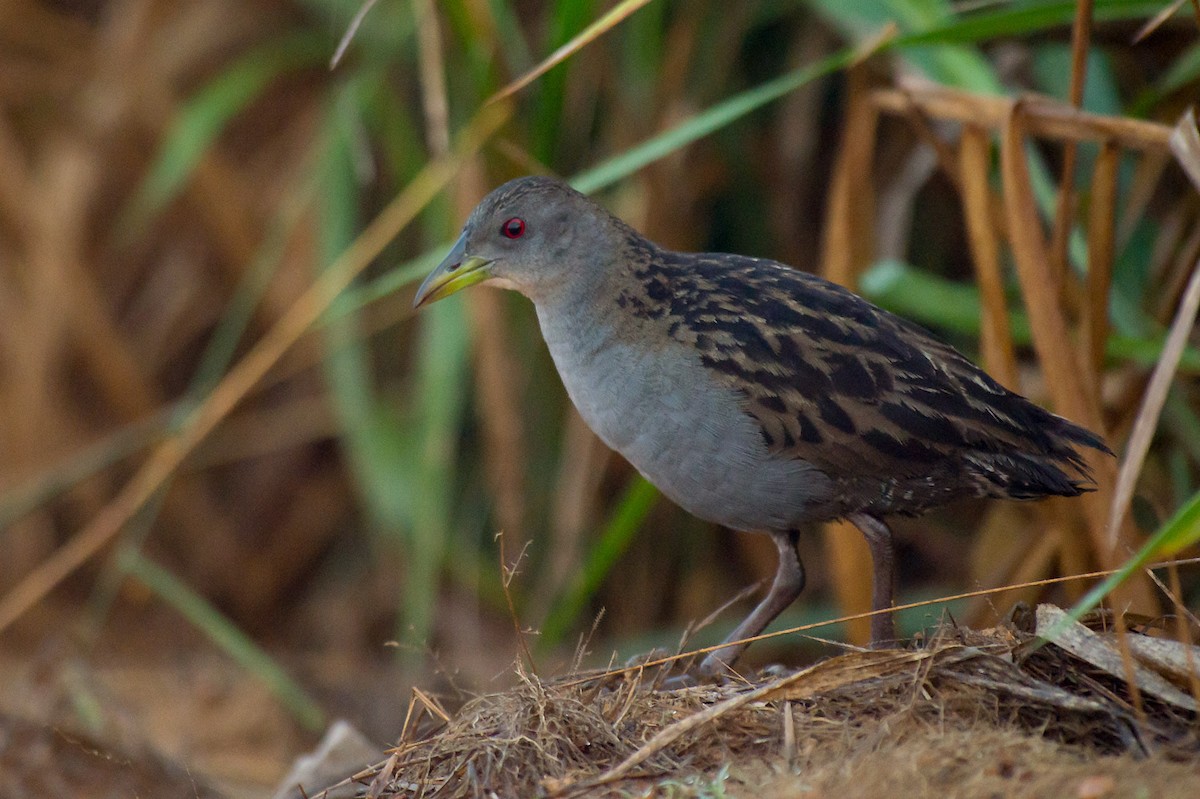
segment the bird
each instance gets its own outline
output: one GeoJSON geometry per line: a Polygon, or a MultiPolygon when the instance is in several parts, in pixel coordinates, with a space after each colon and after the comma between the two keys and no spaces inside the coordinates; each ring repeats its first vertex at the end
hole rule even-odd
{"type": "MultiPolygon", "coordinates": [[[[916,324],[883,310],[838,284],[772,260],[735,254],[677,252],[658,246],[595,201],[553,177],[525,176],[496,187],[472,210],[451,250],[419,287],[412,302],[416,309],[482,282],[519,292],[532,301],[541,331],[567,394],[588,426],[672,501],[696,517],[734,530],[766,533],[778,549],[778,568],[763,599],[698,667],[708,679],[729,673],[747,643],[797,599],[806,581],[797,546],[800,532],[814,523],[847,519],[865,535],[873,563],[872,606],[878,612],[894,606],[895,562],[889,516],[913,516],[963,498],[1040,499],[1095,490],[1084,448],[1112,455],[1100,436],[1003,387],[961,353],[916,324]]],[[[880,648],[896,639],[891,612],[872,616],[871,645],[880,648]]]]}

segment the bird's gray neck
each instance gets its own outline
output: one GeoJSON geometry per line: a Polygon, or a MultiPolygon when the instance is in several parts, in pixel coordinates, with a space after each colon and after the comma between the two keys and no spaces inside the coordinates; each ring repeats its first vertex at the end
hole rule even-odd
{"type": "Polygon", "coordinates": [[[584,287],[572,285],[533,300],[544,338],[560,370],[570,368],[619,336],[619,324],[616,314],[617,306],[602,280],[594,280],[584,287]]]}
{"type": "Polygon", "coordinates": [[[619,271],[625,267],[615,255],[612,263],[590,265],[584,270],[573,271],[569,278],[557,281],[550,285],[543,284],[537,294],[529,296],[535,305],[544,334],[571,337],[579,335],[602,336],[617,325],[618,308],[617,298],[621,281],[619,271]]]}

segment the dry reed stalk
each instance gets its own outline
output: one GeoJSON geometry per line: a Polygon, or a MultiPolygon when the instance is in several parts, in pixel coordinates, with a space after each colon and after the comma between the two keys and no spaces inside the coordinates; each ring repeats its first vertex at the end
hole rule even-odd
{"type": "Polygon", "coordinates": [[[959,145],[959,182],[973,264],[982,302],[981,349],[983,364],[990,374],[1010,390],[1020,392],[1020,384],[1000,263],[998,234],[995,228],[995,199],[988,180],[990,172],[990,137],[980,126],[966,125],[963,130],[959,145]]]}
{"type": "MultiPolygon", "coordinates": [[[[874,255],[874,233],[875,199],[871,174],[878,127],[878,112],[868,100],[867,68],[859,66],[848,71],[847,106],[844,127],[828,193],[828,208],[822,247],[822,273],[826,278],[853,289],[862,270],[868,266],[874,255]]],[[[849,614],[870,610],[872,563],[868,547],[860,532],[848,521],[825,524],[823,531],[825,547],[830,563],[831,581],[839,606],[849,614]]],[[[864,644],[870,637],[869,620],[865,618],[849,623],[847,630],[848,640],[864,644]]]]}
{"type": "MultiPolygon", "coordinates": [[[[1102,143],[1109,140],[1125,149],[1150,153],[1169,153],[1170,127],[1157,123],[1125,117],[1102,116],[1078,110],[1055,100],[1038,96],[1026,96],[1015,101],[1021,105],[1022,129],[1026,136],[1064,142],[1091,142],[1102,143]]],[[[930,118],[981,126],[997,132],[1005,129],[1015,100],[1009,98],[969,93],[964,91],[929,85],[911,86],[902,84],[900,89],[879,88],[870,92],[870,101],[882,111],[907,116],[910,104],[915,104],[930,118]]]]}
{"type": "Polygon", "coordinates": [[[221,423],[299,338],[303,336],[342,291],[455,174],[460,163],[478,149],[507,118],[509,109],[497,104],[482,111],[464,133],[453,156],[434,160],[375,218],[344,254],[327,270],[219,384],[182,427],[178,435],[160,445],[121,490],[85,527],[0,599],[0,633],[63,580],[113,540],[140,508],[172,477],[188,455],[221,423]]]}
{"type": "MultiPolygon", "coordinates": [[[[1076,142],[1067,141],[1063,146],[1058,198],[1051,237],[1051,257],[1057,284],[1061,289],[1067,285],[1068,261],[1068,246],[1076,210],[1076,195],[1074,189],[1074,179],[1077,160],[1076,142]]],[[[1068,100],[1070,106],[1077,109],[1082,106],[1092,25],[1092,0],[1079,0],[1076,4],[1071,37],[1071,67],[1068,100]]]]}
{"type": "MultiPolygon", "coordinates": [[[[1034,347],[1044,371],[1055,377],[1047,384],[1056,408],[1069,418],[1103,435],[1105,428],[1099,409],[1098,398],[1086,391],[1078,362],[1071,349],[1067,323],[1057,300],[1059,296],[1029,177],[1025,149],[1027,130],[1024,104],[1019,101],[1010,105],[1010,115],[1001,140],[1001,162],[1004,204],[1012,250],[1034,336],[1034,347]]],[[[1110,483],[1105,474],[1107,459],[1088,457],[1101,491],[1110,483]]],[[[1091,512],[1093,538],[1098,553],[1103,550],[1097,531],[1098,514],[1091,512]]],[[[1085,497],[1083,503],[1091,508],[1092,502],[1085,497]]]]}
{"type": "MultiPolygon", "coordinates": [[[[875,115],[855,106],[861,104],[906,117],[914,126],[920,139],[934,147],[938,159],[959,188],[984,309],[983,344],[986,365],[1007,385],[1020,388],[999,265],[998,225],[1007,231],[1033,328],[1035,348],[1044,372],[1055,376],[1048,386],[1056,407],[1068,417],[1103,433],[1105,426],[1099,405],[1099,376],[1107,334],[1107,302],[1113,258],[1117,167],[1123,146],[1152,156],[1166,147],[1169,131],[1164,126],[1121,118],[1102,117],[1038,97],[1014,101],[937,88],[868,89],[853,84],[853,71],[844,137],[829,193],[824,275],[851,286],[859,269],[873,258],[868,209],[871,204],[869,168],[874,147],[875,115]],[[1058,301],[1066,280],[1054,266],[1056,245],[1043,237],[1025,163],[1025,141],[1033,136],[1059,140],[1072,146],[1079,141],[1099,140],[1102,150],[1095,169],[1088,242],[1091,258],[1087,286],[1083,354],[1071,351],[1068,321],[1058,301]],[[990,140],[987,128],[1000,129],[1003,190],[998,219],[988,183],[990,140]],[[932,120],[964,122],[956,158],[933,131],[932,120]]],[[[1117,470],[1107,458],[1090,456],[1099,491],[1082,499],[1093,556],[1104,566],[1114,566],[1133,543],[1133,530],[1125,529],[1117,552],[1105,541],[1103,500],[1114,484],[1117,470]]],[[[832,526],[827,538],[840,603],[847,608],[865,607],[866,587],[858,584],[868,571],[866,553],[854,553],[854,535],[832,526]]],[[[1073,512],[1049,502],[1041,516],[1057,519],[1059,551],[1066,563],[1080,568],[1087,560],[1083,544],[1071,532],[1073,512]]],[[[1044,554],[1034,550],[1017,572],[1026,578],[1049,564],[1044,554]]],[[[1147,587],[1134,587],[1139,607],[1150,607],[1147,587]]],[[[1059,213],[1071,205],[1069,187],[1063,184],[1059,213]]],[[[1081,91],[1081,77],[1075,74],[1075,94],[1081,91]]],[[[1081,57],[1078,44],[1074,52],[1077,63],[1081,57]]]]}

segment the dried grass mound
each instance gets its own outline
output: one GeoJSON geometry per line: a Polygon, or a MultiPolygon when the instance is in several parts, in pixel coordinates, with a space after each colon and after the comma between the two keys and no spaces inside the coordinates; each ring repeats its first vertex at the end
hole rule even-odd
{"type": "Polygon", "coordinates": [[[1119,638],[1062,619],[1062,611],[1043,605],[1025,632],[1013,626],[980,632],[946,626],[908,650],[852,651],[782,677],[774,673],[720,686],[655,691],[648,673],[637,669],[543,681],[524,673],[514,690],[471,700],[439,730],[420,741],[402,742],[387,761],[353,778],[359,795],[385,798],[444,797],[795,795],[877,796],[887,787],[906,796],[1117,796],[1144,789],[1156,796],[1200,796],[1200,722],[1182,662],[1200,663],[1199,650],[1141,632],[1119,638]]]}

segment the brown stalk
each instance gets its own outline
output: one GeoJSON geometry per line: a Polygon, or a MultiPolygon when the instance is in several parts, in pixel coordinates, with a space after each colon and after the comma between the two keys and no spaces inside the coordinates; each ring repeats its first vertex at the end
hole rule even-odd
{"type": "MultiPolygon", "coordinates": [[[[521,425],[520,393],[514,381],[521,372],[515,361],[504,321],[500,297],[496,292],[475,292],[467,297],[467,309],[476,364],[476,410],[485,439],[485,471],[495,497],[498,528],[518,537],[517,548],[522,549],[524,522],[525,435],[521,425]]],[[[416,6],[421,58],[421,75],[428,136],[433,154],[441,156],[449,152],[450,142],[448,103],[444,58],[433,0],[418,0],[416,6]]],[[[454,193],[456,218],[465,218],[485,191],[486,182],[479,158],[472,158],[462,169],[462,177],[454,193]]]]}
{"type": "Polygon", "coordinates": [[[1178,163],[1189,177],[1194,187],[1200,190],[1200,129],[1197,125],[1197,116],[1194,108],[1189,108],[1170,131],[1169,144],[1172,153],[1178,163]]]}
{"type": "MultiPolygon", "coordinates": [[[[991,573],[979,573],[979,583],[986,585],[1024,585],[1035,582],[1051,571],[1058,557],[1060,549],[1060,537],[1056,535],[1045,519],[1039,522],[1039,529],[1048,530],[1049,534],[1040,534],[1030,542],[1009,534],[1005,537],[1020,549],[1014,552],[1009,548],[1005,562],[991,573]]],[[[978,625],[1005,613],[1017,603],[1023,601],[1031,604],[1036,601],[1039,586],[1009,589],[1001,593],[979,597],[969,605],[966,617],[978,625]]],[[[1002,532],[1008,534],[1010,530],[1006,529],[1002,532]]]]}
{"type": "MultiPolygon", "coordinates": [[[[128,19],[114,21],[113,30],[98,38],[94,80],[90,93],[108,95],[107,103],[123,112],[90,113],[84,116],[92,124],[89,135],[110,151],[117,149],[115,142],[132,135],[152,142],[165,140],[173,120],[178,117],[179,106],[166,79],[157,74],[153,66],[146,67],[143,53],[153,49],[157,29],[147,8],[157,7],[164,14],[170,4],[149,4],[128,19]]],[[[241,279],[247,264],[251,264],[260,241],[260,216],[248,199],[255,196],[243,171],[217,148],[206,148],[180,195],[179,203],[196,209],[195,219],[211,233],[214,246],[221,256],[215,260],[233,283],[241,279]]],[[[284,314],[296,296],[274,281],[268,288],[257,321],[264,328],[284,314]]],[[[123,246],[120,235],[129,231],[118,231],[117,247],[123,246]]]]}
{"type": "Polygon", "coordinates": [[[1124,677],[1132,700],[1135,714],[1141,726],[1145,728],[1148,723],[1140,686],[1137,677],[1137,670],[1130,647],[1129,633],[1125,618],[1125,609],[1118,607],[1113,615],[1117,645],[1119,650],[1124,677]]]}
{"type": "Polygon", "coordinates": [[[91,33],[88,24],[79,19],[63,14],[52,7],[35,2],[8,2],[0,5],[0,26],[7,42],[11,43],[14,52],[35,52],[49,61],[58,62],[76,57],[86,45],[91,33]]]}
{"type": "MultiPolygon", "coordinates": [[[[822,273],[829,279],[852,288],[860,272],[870,261],[874,252],[874,183],[871,175],[876,138],[878,115],[873,104],[868,101],[866,67],[854,67],[848,73],[848,100],[845,125],[840,149],[833,169],[822,249],[822,273]]],[[[834,522],[824,526],[824,539],[832,573],[831,579],[840,607],[848,611],[868,609],[871,605],[871,558],[865,540],[853,525],[847,522],[834,522]]],[[[864,643],[870,638],[869,619],[864,617],[848,624],[848,639],[864,643]]]]}
{"type": "MultiPolygon", "coordinates": [[[[227,275],[240,277],[242,265],[251,263],[259,241],[257,215],[247,204],[246,198],[253,195],[242,178],[239,169],[227,160],[214,148],[209,148],[201,158],[185,191],[186,198],[197,206],[200,212],[198,218],[210,227],[214,243],[220,250],[227,275]]],[[[287,299],[268,291],[266,307],[275,318],[283,313],[287,299]]],[[[176,110],[165,103],[157,113],[146,113],[146,124],[152,124],[152,120],[170,119],[176,110]]],[[[166,127],[151,128],[158,139],[166,136],[166,127]]]]}
{"type": "Polygon", "coordinates": [[[1026,161],[1024,103],[1012,103],[1010,117],[1001,139],[1001,163],[1004,190],[1003,199],[1011,245],[1033,331],[1034,345],[1046,373],[1055,377],[1048,384],[1059,411],[1076,421],[1099,431],[1103,430],[1098,401],[1085,392],[1078,365],[1069,347],[1070,337],[1067,323],[1059,306],[1049,255],[1031,186],[1026,161]]]}
{"type": "Polygon", "coordinates": [[[1001,271],[998,237],[993,220],[993,195],[988,179],[990,171],[990,138],[984,129],[974,125],[966,125],[962,132],[959,148],[959,184],[972,259],[982,301],[981,347],[984,366],[992,376],[1011,390],[1020,391],[1020,384],[1001,271]]]}
{"type": "MultiPolygon", "coordinates": [[[[155,38],[171,10],[169,4],[131,3],[130,13],[110,15],[111,23],[96,39],[92,93],[108,95],[106,102],[120,112],[84,114],[92,124],[92,135],[111,150],[119,136],[129,136],[131,132],[150,141],[162,141],[167,137],[172,121],[178,117],[178,104],[166,79],[157,72],[162,66],[149,64],[143,54],[154,49],[155,38]]],[[[258,215],[246,200],[255,194],[248,188],[240,170],[216,148],[207,148],[197,164],[182,195],[202,211],[196,217],[210,229],[223,256],[220,262],[230,276],[240,276],[242,265],[251,263],[259,238],[258,215]]],[[[283,305],[267,305],[282,314],[283,305]]]]}
{"type": "MultiPolygon", "coordinates": [[[[1169,138],[1173,129],[1162,124],[1124,117],[1113,117],[1091,114],[1047,98],[1032,96],[1020,99],[1023,120],[1022,127],[1026,135],[1064,141],[1087,142],[1102,142],[1110,140],[1126,149],[1155,152],[1169,152],[1169,138]]],[[[871,103],[882,111],[903,116],[909,114],[908,107],[915,102],[931,118],[978,125],[996,131],[1004,129],[1013,101],[1009,98],[974,94],[942,87],[921,86],[901,89],[881,88],[870,92],[871,103]]]]}
{"type": "MultiPolygon", "coordinates": [[[[824,192],[824,182],[812,167],[817,161],[825,93],[825,81],[815,81],[781,98],[778,119],[779,130],[769,154],[772,161],[764,176],[770,187],[767,195],[772,204],[768,219],[772,223],[775,239],[780,245],[780,261],[812,268],[820,231],[811,221],[809,209],[814,198],[824,192]]],[[[789,48],[788,69],[797,69],[806,64],[813,63],[828,54],[834,46],[833,33],[821,26],[807,26],[789,48]]]]}
{"type": "MultiPolygon", "coordinates": [[[[97,272],[83,268],[87,255],[83,235],[87,228],[86,214],[94,202],[100,167],[92,152],[74,138],[50,143],[52,154],[44,159],[46,172],[36,183],[45,200],[29,206],[47,212],[35,215],[28,228],[37,281],[30,286],[37,294],[29,300],[32,308],[46,307],[46,312],[35,311],[33,318],[53,322],[44,341],[54,351],[44,351],[35,364],[36,374],[46,374],[45,364],[77,355],[82,367],[97,387],[102,399],[124,418],[145,418],[162,405],[162,398],[141,357],[118,323],[96,280],[97,272]],[[75,313],[64,315],[53,309],[71,307],[75,313]]],[[[179,539],[198,548],[196,563],[211,563],[211,552],[235,552],[232,528],[214,497],[201,482],[183,481],[172,494],[162,513],[171,525],[185,532],[179,539]]],[[[24,429],[41,440],[21,446],[21,452],[40,452],[78,421],[61,403],[50,396],[53,387],[39,378],[27,383],[44,397],[21,416],[31,423],[24,429]]],[[[90,507],[104,502],[97,483],[76,486],[74,493],[90,507]]]]}
{"type": "Polygon", "coordinates": [[[72,308],[74,312],[64,317],[73,346],[79,349],[84,365],[104,396],[123,418],[137,418],[161,406],[163,399],[144,370],[131,344],[120,331],[109,304],[95,281],[96,273],[85,268],[85,245],[81,238],[86,228],[87,211],[96,191],[100,166],[81,142],[71,140],[52,147],[47,160],[49,174],[40,174],[38,183],[48,195],[37,206],[45,211],[36,228],[40,241],[33,244],[33,250],[43,262],[41,267],[58,276],[61,282],[48,302],[72,308]]]}
{"type": "MultiPolygon", "coordinates": [[[[121,329],[97,280],[98,272],[84,268],[88,254],[84,239],[89,210],[95,202],[100,166],[93,151],[76,138],[52,141],[36,186],[43,200],[29,205],[44,212],[31,216],[28,226],[33,275],[26,302],[45,333],[29,337],[38,343],[33,347],[35,375],[48,375],[46,364],[77,356],[81,369],[98,389],[100,403],[110,406],[123,418],[145,418],[161,407],[163,399],[133,343],[121,329]],[[61,307],[71,307],[73,314],[61,314],[61,307]]],[[[168,521],[187,532],[180,540],[197,544],[203,542],[208,551],[231,551],[232,531],[213,496],[200,483],[184,481],[163,510],[168,521]]],[[[79,421],[59,400],[53,399],[47,377],[18,381],[30,386],[24,398],[33,402],[21,416],[29,423],[22,429],[41,440],[27,442],[20,450],[35,453],[56,445],[60,436],[79,421]]],[[[99,505],[104,498],[86,483],[75,491],[82,491],[86,506],[99,505]]]]}
{"type": "Polygon", "coordinates": [[[501,294],[495,290],[470,293],[467,303],[475,365],[476,414],[480,420],[485,446],[484,468],[496,503],[495,512],[498,526],[517,537],[519,543],[525,539],[525,481],[528,460],[526,432],[523,423],[521,378],[528,373],[518,362],[505,318],[501,294]]]}
{"type": "Polygon", "coordinates": [[[329,440],[337,436],[340,426],[331,409],[326,394],[316,390],[298,391],[270,407],[255,406],[241,410],[227,419],[218,430],[197,449],[188,462],[188,471],[199,472],[251,460],[299,448],[306,444],[329,440]]]}
{"type": "MultiPolygon", "coordinates": [[[[232,524],[224,522],[229,531],[222,533],[229,542],[221,556],[208,556],[206,563],[186,549],[179,557],[188,559],[190,567],[203,578],[206,585],[220,584],[223,605],[228,605],[239,618],[261,617],[264,597],[277,597],[304,580],[310,569],[342,534],[343,509],[352,498],[342,476],[331,469],[303,477],[303,465],[296,462],[280,473],[267,478],[259,477],[255,485],[265,487],[264,493],[269,495],[277,491],[272,484],[284,486],[283,490],[296,496],[278,516],[277,527],[279,534],[264,538],[254,546],[251,555],[243,537],[237,535],[232,524]],[[221,568],[237,573],[233,579],[210,573],[221,568]],[[297,484],[302,485],[302,490],[294,489],[297,484]]],[[[165,518],[163,526],[175,523],[165,518]]],[[[200,480],[188,481],[204,487],[200,480]]]]}
{"type": "MultiPolygon", "coordinates": [[[[1038,513],[1045,519],[1044,524],[1055,533],[1059,544],[1059,562],[1056,569],[1061,573],[1080,573],[1087,570],[1097,559],[1092,553],[1093,542],[1087,531],[1089,520],[1085,513],[1081,514],[1071,498],[1052,498],[1039,504],[1038,513]]],[[[1075,602],[1082,598],[1088,587],[1077,583],[1068,583],[1063,587],[1068,602],[1075,602]]]]}
{"type": "MultiPolygon", "coordinates": [[[[680,98],[686,96],[686,86],[697,45],[700,41],[699,33],[704,20],[701,14],[685,14],[679,16],[670,26],[666,34],[666,43],[663,63],[653,89],[656,107],[662,109],[661,116],[671,115],[671,106],[678,104],[680,98]]],[[[735,25],[735,29],[741,28],[735,25]]]]}
{"type": "MultiPolygon", "coordinates": [[[[1184,293],[1195,263],[1200,257],[1200,225],[1193,225],[1186,239],[1178,243],[1176,250],[1178,254],[1167,263],[1156,275],[1157,282],[1161,289],[1154,307],[1154,318],[1164,325],[1168,324],[1184,293]]],[[[1180,209],[1186,214],[1186,209],[1180,209]]]]}
{"type": "Polygon", "coordinates": [[[865,68],[859,67],[848,72],[848,102],[842,142],[833,168],[828,202],[829,207],[822,245],[822,272],[830,280],[852,288],[857,281],[857,276],[870,261],[874,252],[874,199],[871,176],[877,129],[878,115],[872,103],[868,102],[865,68]]]}
{"type": "MultiPolygon", "coordinates": [[[[1075,142],[1067,140],[1064,144],[1062,169],[1051,243],[1051,262],[1055,269],[1054,275],[1060,290],[1066,285],[1068,272],[1068,247],[1075,209],[1074,175],[1077,162],[1077,147],[1075,142]]],[[[1087,68],[1087,57],[1091,34],[1092,0],[1077,0],[1072,34],[1071,70],[1068,103],[1075,108],[1081,108],[1087,68]]]]}
{"type": "Polygon", "coordinates": [[[188,455],[219,425],[292,345],[318,320],[332,302],[390,241],[454,176],[462,160],[475,152],[508,117],[508,107],[497,105],[481,111],[467,128],[453,157],[434,160],[384,209],[349,248],[338,258],[221,382],[203,404],[193,412],[176,437],[161,444],[111,502],[81,530],[0,599],[0,632],[6,629],[63,580],[115,538],[140,508],[168,481],[188,455]]]}
{"type": "MultiPolygon", "coordinates": [[[[1003,198],[1013,255],[1032,329],[1035,349],[1044,372],[1052,377],[1047,384],[1056,408],[1067,417],[1103,434],[1104,426],[1097,396],[1086,391],[1079,364],[1070,348],[1069,330],[1058,303],[1046,245],[1041,230],[1026,164],[1025,137],[1027,133],[1024,101],[1011,104],[1009,117],[1001,138],[1001,162],[1004,190],[1003,198]]],[[[1106,513],[1102,503],[1110,497],[1116,475],[1112,459],[1097,453],[1088,453],[1088,462],[1093,471],[1097,492],[1079,498],[1086,516],[1093,551],[1100,564],[1108,567],[1116,565],[1124,552],[1133,550],[1131,530],[1123,530],[1116,547],[1105,533],[1106,513]]],[[[1136,595],[1135,608],[1148,609],[1153,607],[1148,587],[1141,580],[1126,589],[1136,595]]]]}

